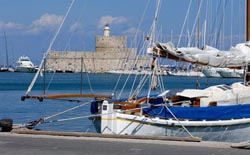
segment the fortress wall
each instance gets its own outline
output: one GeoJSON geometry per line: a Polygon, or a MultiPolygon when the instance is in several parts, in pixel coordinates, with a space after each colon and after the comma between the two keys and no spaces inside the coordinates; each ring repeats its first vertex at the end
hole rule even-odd
{"type": "MultiPolygon", "coordinates": [[[[67,70],[76,72],[80,72],[81,70],[85,72],[93,72],[97,73],[102,72],[100,73],[106,72],[110,70],[124,69],[124,65],[126,61],[126,69],[134,67],[134,65],[137,55],[137,48],[127,48],[127,36],[109,36],[110,30],[107,24],[104,29],[104,36],[96,36],[96,51],[50,51],[48,56],[48,60],[46,63],[46,68],[56,70],[60,69],[64,71],[67,70]]],[[[136,66],[145,66],[145,60],[140,59],[145,59],[149,60],[149,58],[143,57],[139,59],[139,64],[136,66]]]]}
{"type": "Polygon", "coordinates": [[[83,52],[75,51],[50,51],[48,56],[48,60],[46,63],[46,68],[49,68],[55,70],[68,70],[76,72],[80,72],[82,66],[82,70],[87,72],[106,72],[110,70],[113,70],[122,69],[123,66],[129,54],[130,54],[130,58],[127,62],[127,66],[131,68],[136,58],[136,49],[127,49],[123,52],[87,52],[81,51],[83,52]]]}

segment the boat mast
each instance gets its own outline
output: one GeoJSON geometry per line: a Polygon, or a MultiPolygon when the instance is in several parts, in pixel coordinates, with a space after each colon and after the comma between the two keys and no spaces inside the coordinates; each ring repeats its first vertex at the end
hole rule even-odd
{"type": "Polygon", "coordinates": [[[246,41],[250,41],[250,0],[247,0],[246,3],[246,41]]]}
{"type": "Polygon", "coordinates": [[[7,45],[6,32],[4,32],[4,37],[5,45],[6,59],[6,67],[10,66],[9,65],[8,58],[8,49],[7,45]]]}
{"type": "MultiPolygon", "coordinates": [[[[250,0],[246,0],[246,42],[250,41],[250,0]]],[[[246,65],[245,76],[244,82],[247,86],[250,82],[250,65],[248,61],[246,65]]]]}
{"type": "Polygon", "coordinates": [[[66,19],[69,14],[69,12],[70,12],[73,5],[75,1],[76,0],[72,0],[68,9],[67,10],[67,11],[63,19],[62,20],[61,24],[60,24],[58,29],[55,34],[46,52],[43,57],[38,69],[35,75],[28,88],[25,94],[26,95],[21,98],[29,97],[28,96],[32,89],[37,79],[39,74],[42,70],[43,64],[44,64],[44,60],[45,60],[48,54],[51,50],[52,46],[54,43],[58,35],[61,30],[64,23],[66,19]]]}
{"type": "MultiPolygon", "coordinates": [[[[156,31],[158,19],[159,12],[161,1],[162,0],[157,0],[156,3],[156,8],[153,22],[151,30],[149,46],[152,47],[156,40],[156,31]]],[[[152,72],[151,79],[150,83],[151,81],[151,89],[154,90],[157,88],[157,72],[158,68],[157,59],[156,57],[153,57],[151,64],[151,70],[152,72]]],[[[150,91],[150,90],[149,88],[148,95],[149,97],[150,91]]]]}

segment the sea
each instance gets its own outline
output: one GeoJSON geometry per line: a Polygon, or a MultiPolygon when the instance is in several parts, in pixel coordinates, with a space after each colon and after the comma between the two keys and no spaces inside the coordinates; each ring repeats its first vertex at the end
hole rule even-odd
{"type": "MultiPolygon", "coordinates": [[[[14,125],[19,125],[24,124],[38,120],[41,118],[51,118],[46,122],[35,127],[36,130],[58,131],[79,132],[86,132],[95,133],[96,131],[92,123],[87,117],[91,116],[90,109],[90,103],[93,99],[80,98],[76,99],[51,99],[43,100],[42,102],[36,99],[26,99],[25,101],[21,101],[21,97],[24,96],[31,82],[34,77],[35,73],[0,72],[0,119],[8,118],[13,120],[14,125]],[[83,118],[70,120],[72,118],[81,117],[83,116],[87,116],[83,118]],[[86,105],[75,108],[75,107],[86,103],[86,105]],[[67,112],[68,109],[74,109],[67,112]]],[[[75,93],[93,93],[107,95],[112,95],[116,98],[121,98],[126,97],[133,92],[130,88],[135,88],[139,83],[142,76],[129,75],[109,74],[77,73],[47,73],[39,76],[29,94],[30,95],[54,94],[75,93]]],[[[199,88],[206,88],[206,87],[218,84],[232,84],[233,82],[242,81],[242,79],[232,78],[217,78],[195,77],[167,76],[161,76],[165,90],[170,89],[199,88]]],[[[139,95],[146,96],[149,90],[148,87],[149,85],[147,81],[144,87],[139,95]]],[[[161,92],[160,88],[150,92],[153,94],[157,94],[161,92]]]]}

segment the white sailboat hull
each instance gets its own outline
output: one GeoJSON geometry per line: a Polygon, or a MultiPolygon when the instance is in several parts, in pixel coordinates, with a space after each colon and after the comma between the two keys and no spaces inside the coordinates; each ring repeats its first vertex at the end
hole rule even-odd
{"type": "Polygon", "coordinates": [[[239,142],[249,140],[250,138],[249,131],[250,133],[250,118],[234,119],[226,120],[206,121],[204,120],[200,121],[182,120],[178,121],[173,119],[163,119],[156,117],[148,117],[122,113],[113,109],[113,104],[111,103],[104,102],[102,106],[103,107],[102,112],[100,117],[95,117],[95,119],[92,119],[95,125],[97,132],[105,134],[111,134],[134,135],[161,136],[189,137],[192,136],[199,137],[203,140],[216,141],[220,141],[239,142]],[[188,131],[188,132],[182,127],[184,126],[188,131]],[[191,135],[188,133],[190,131],[191,135]]]}

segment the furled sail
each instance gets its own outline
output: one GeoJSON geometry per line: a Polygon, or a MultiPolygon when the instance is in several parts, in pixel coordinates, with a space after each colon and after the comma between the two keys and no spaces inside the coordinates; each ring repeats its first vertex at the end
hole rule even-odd
{"type": "Polygon", "coordinates": [[[150,53],[156,56],[182,61],[198,64],[206,65],[214,67],[218,67],[237,68],[241,68],[242,66],[246,66],[246,64],[249,64],[250,60],[250,42],[242,43],[237,44],[236,46],[227,51],[222,51],[218,49],[208,46],[207,45],[204,49],[200,49],[196,47],[187,47],[175,48],[173,44],[174,43],[169,42],[167,43],[156,43],[154,47],[150,50],[148,50],[148,53],[150,53]]]}

